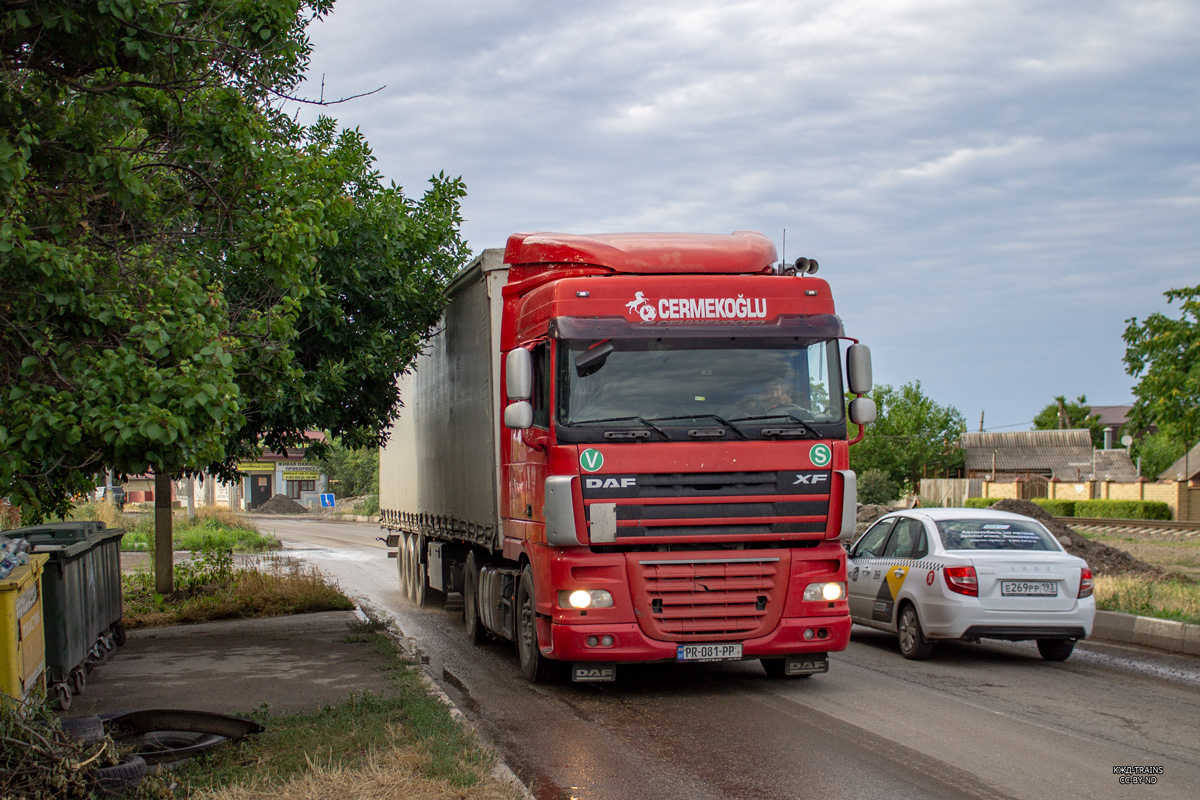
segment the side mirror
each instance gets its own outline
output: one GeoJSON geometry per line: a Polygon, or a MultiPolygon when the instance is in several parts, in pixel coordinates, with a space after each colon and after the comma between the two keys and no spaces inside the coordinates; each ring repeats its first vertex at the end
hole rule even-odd
{"type": "Polygon", "coordinates": [[[873,381],[870,350],[867,346],[860,344],[854,344],[847,349],[847,375],[848,385],[851,392],[858,395],[864,395],[870,392],[873,386],[873,381]]]}
{"type": "Polygon", "coordinates": [[[521,401],[527,401],[531,398],[533,381],[532,359],[529,351],[519,347],[508,353],[506,361],[506,385],[507,397],[510,402],[521,401]]]}
{"type": "Polygon", "coordinates": [[[877,418],[877,408],[874,400],[868,397],[858,397],[850,402],[849,407],[849,419],[853,424],[862,425],[873,423],[877,418]]]}
{"type": "Polygon", "coordinates": [[[533,409],[530,402],[523,400],[507,404],[504,413],[504,425],[511,430],[525,430],[531,428],[533,423],[533,409]]]}

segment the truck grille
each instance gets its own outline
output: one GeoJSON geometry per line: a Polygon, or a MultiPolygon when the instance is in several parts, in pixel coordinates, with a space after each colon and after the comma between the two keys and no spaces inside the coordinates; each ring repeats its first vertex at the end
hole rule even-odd
{"type": "Polygon", "coordinates": [[[633,581],[636,611],[642,630],[652,638],[665,641],[708,641],[739,640],[764,635],[774,628],[780,616],[786,591],[787,569],[787,551],[773,551],[781,554],[777,557],[682,560],[644,560],[630,554],[630,568],[639,579],[633,581]]]}
{"type": "Polygon", "coordinates": [[[759,472],[608,475],[583,476],[582,492],[590,524],[600,510],[594,506],[611,504],[616,524],[615,538],[619,542],[636,543],[640,540],[704,536],[777,538],[782,534],[823,534],[826,528],[829,504],[829,470],[759,472]]]}

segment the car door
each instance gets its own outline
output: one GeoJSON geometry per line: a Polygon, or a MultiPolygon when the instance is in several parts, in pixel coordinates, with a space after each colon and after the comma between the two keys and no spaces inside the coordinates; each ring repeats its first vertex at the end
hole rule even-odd
{"type": "Polygon", "coordinates": [[[915,552],[924,544],[924,527],[921,521],[907,517],[903,517],[898,519],[886,543],[880,562],[882,566],[882,574],[876,585],[876,592],[871,608],[871,616],[874,621],[891,624],[895,614],[895,605],[901,589],[913,569],[915,552]]]}
{"type": "Polygon", "coordinates": [[[885,517],[869,528],[853,547],[847,559],[848,601],[851,616],[855,621],[866,622],[872,618],[872,607],[882,575],[882,566],[879,560],[884,552],[889,535],[898,517],[885,517]]]}

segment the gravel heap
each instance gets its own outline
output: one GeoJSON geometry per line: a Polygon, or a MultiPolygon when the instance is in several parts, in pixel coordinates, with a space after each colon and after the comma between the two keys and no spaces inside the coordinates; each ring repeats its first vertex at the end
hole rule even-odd
{"type": "Polygon", "coordinates": [[[1065,524],[1051,515],[1040,506],[1028,500],[1003,499],[991,507],[995,509],[1032,517],[1046,526],[1068,552],[1086,560],[1094,573],[1108,576],[1123,575],[1139,575],[1159,579],[1167,577],[1167,573],[1160,568],[1137,559],[1125,551],[1086,538],[1074,532],[1065,524]]]}
{"type": "Polygon", "coordinates": [[[285,514],[300,514],[307,513],[307,508],[282,494],[276,494],[270,500],[253,510],[256,513],[285,514]]]}

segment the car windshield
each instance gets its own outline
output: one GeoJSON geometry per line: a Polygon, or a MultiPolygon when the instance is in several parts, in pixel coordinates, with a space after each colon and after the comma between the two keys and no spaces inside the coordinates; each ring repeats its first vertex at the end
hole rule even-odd
{"type": "Polygon", "coordinates": [[[733,423],[770,419],[776,424],[827,424],[844,422],[837,340],[809,340],[790,338],[673,339],[618,339],[563,342],[559,349],[557,421],[560,426],[584,426],[623,420],[638,424],[705,419],[733,423]]]}
{"type": "Polygon", "coordinates": [[[1032,521],[980,519],[937,520],[937,525],[945,550],[1061,551],[1054,538],[1042,525],[1032,521]]]}

